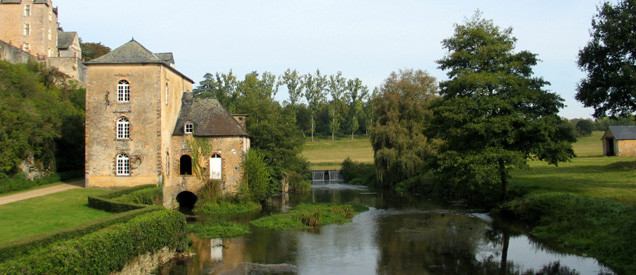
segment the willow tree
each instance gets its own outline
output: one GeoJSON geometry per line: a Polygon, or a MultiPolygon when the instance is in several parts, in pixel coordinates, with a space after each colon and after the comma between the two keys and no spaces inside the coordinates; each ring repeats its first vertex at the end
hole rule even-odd
{"type": "MultiPolygon", "coordinates": [[[[374,153],[377,179],[382,187],[395,187],[399,183],[409,179],[415,179],[426,171],[425,167],[431,162],[435,146],[424,134],[427,121],[431,115],[430,105],[436,97],[437,88],[435,79],[421,70],[402,70],[397,73],[393,72],[384,82],[378,90],[373,99],[375,124],[370,133],[370,137],[374,153]]],[[[403,188],[410,188],[408,185],[403,188]]]]}
{"type": "Polygon", "coordinates": [[[481,14],[477,13],[462,25],[456,25],[454,35],[442,42],[444,48],[448,50],[448,54],[438,62],[440,69],[447,71],[448,80],[440,83],[440,94],[443,99],[435,103],[431,131],[433,136],[444,141],[439,154],[439,170],[448,191],[462,197],[485,201],[496,201],[506,194],[511,169],[526,167],[528,160],[533,158],[546,161],[552,164],[569,160],[574,155],[571,145],[575,138],[557,114],[564,101],[556,94],[544,89],[549,83],[542,78],[534,76],[532,68],[537,64],[537,55],[527,51],[515,52],[516,39],[512,35],[512,28],[500,29],[490,20],[481,19],[481,14]]]}

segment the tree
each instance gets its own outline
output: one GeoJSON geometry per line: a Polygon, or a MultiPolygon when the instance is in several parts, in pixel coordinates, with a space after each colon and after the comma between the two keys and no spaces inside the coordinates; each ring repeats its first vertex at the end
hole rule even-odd
{"type": "Polygon", "coordinates": [[[313,142],[314,138],[315,126],[315,114],[319,104],[324,101],[325,97],[324,92],[327,81],[325,76],[321,75],[319,70],[317,70],[316,75],[308,74],[304,75],[303,80],[303,87],[305,91],[304,94],[307,101],[308,106],[311,112],[311,141],[313,142]]]}
{"type": "Polygon", "coordinates": [[[279,76],[279,85],[285,85],[288,91],[289,95],[289,101],[291,106],[294,107],[298,104],[303,92],[302,87],[302,79],[296,70],[291,71],[290,69],[287,69],[283,75],[279,76]]]}
{"type": "MultiPolygon", "coordinates": [[[[399,183],[409,179],[414,179],[426,172],[425,167],[430,164],[435,151],[435,144],[424,135],[427,121],[431,115],[430,105],[435,100],[437,88],[435,79],[421,70],[402,70],[397,73],[393,72],[381,86],[373,99],[375,124],[370,133],[370,137],[374,153],[377,179],[382,187],[395,187],[399,183]]],[[[402,188],[411,188],[406,185],[402,188]]]]}
{"type": "Polygon", "coordinates": [[[609,2],[603,3],[592,23],[592,39],[579,53],[578,66],[588,74],[579,84],[576,99],[582,102],[584,106],[595,108],[594,117],[600,118],[608,115],[612,117],[629,116],[636,112],[636,34],[636,2],[632,0],[622,0],[614,5],[609,2]]]}
{"type": "Polygon", "coordinates": [[[93,59],[95,59],[104,55],[110,52],[111,50],[109,47],[105,46],[100,43],[95,43],[91,42],[83,43],[80,40],[80,45],[82,52],[82,57],[85,61],[89,61],[93,59]]]}
{"type": "Polygon", "coordinates": [[[443,140],[438,162],[441,180],[446,185],[445,190],[454,195],[483,202],[493,202],[506,196],[511,169],[526,167],[529,159],[534,158],[554,164],[568,160],[574,156],[571,144],[576,140],[557,114],[563,103],[559,96],[544,89],[549,83],[542,78],[533,76],[532,67],[537,64],[537,55],[526,51],[514,52],[516,40],[512,35],[512,28],[501,30],[490,20],[482,19],[479,11],[474,16],[466,21],[464,25],[455,25],[454,35],[441,43],[449,51],[445,57],[437,61],[440,69],[447,70],[448,81],[440,82],[440,94],[443,98],[434,104],[430,132],[432,136],[443,140]]]}
{"type": "Polygon", "coordinates": [[[595,126],[593,121],[589,119],[579,119],[577,122],[576,120],[575,129],[578,136],[590,136],[594,130],[595,126]]]}
{"type": "Polygon", "coordinates": [[[345,98],[348,102],[350,113],[350,118],[348,127],[351,134],[351,138],[353,141],[355,132],[359,129],[359,117],[363,111],[362,100],[366,98],[368,93],[368,88],[362,84],[362,81],[358,78],[354,78],[356,79],[348,80],[346,90],[345,98]]]}
{"type": "Polygon", "coordinates": [[[343,77],[341,72],[339,72],[335,75],[330,75],[328,83],[328,90],[331,96],[332,101],[329,105],[329,114],[330,118],[329,123],[329,127],[331,131],[332,140],[336,139],[335,138],[335,133],[340,129],[342,117],[342,106],[343,94],[346,88],[347,80],[343,77]]]}
{"type": "Polygon", "coordinates": [[[238,90],[238,80],[231,70],[227,74],[218,72],[214,75],[207,73],[204,76],[204,80],[202,80],[197,88],[193,89],[194,96],[199,97],[212,97],[218,100],[222,105],[231,110],[232,106],[238,95],[237,88],[238,90]]]}

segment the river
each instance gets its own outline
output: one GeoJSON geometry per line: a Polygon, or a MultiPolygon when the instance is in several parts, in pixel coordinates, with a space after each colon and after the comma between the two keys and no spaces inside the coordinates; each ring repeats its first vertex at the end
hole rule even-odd
{"type": "MultiPolygon", "coordinates": [[[[338,184],[313,186],[310,193],[301,195],[287,194],[273,198],[270,207],[263,212],[285,212],[302,202],[362,203],[370,207],[369,211],[355,215],[350,223],[326,225],[311,231],[274,231],[251,227],[252,233],[233,239],[202,239],[191,236],[196,255],[164,266],[158,272],[163,274],[242,274],[245,270],[245,263],[270,264],[287,264],[300,274],[533,274],[543,271],[557,271],[561,274],[612,274],[611,270],[593,258],[561,253],[531,238],[520,228],[492,218],[482,211],[469,209],[459,206],[441,204],[426,200],[400,197],[383,193],[375,193],[363,187],[338,184]]],[[[234,221],[247,223],[253,216],[231,217],[234,221]]],[[[291,271],[284,268],[278,271],[291,271]]]]}

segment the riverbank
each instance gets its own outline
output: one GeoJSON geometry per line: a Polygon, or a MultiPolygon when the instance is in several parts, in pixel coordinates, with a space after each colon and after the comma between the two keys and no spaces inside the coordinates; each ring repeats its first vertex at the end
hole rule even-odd
{"type": "MultiPolygon", "coordinates": [[[[607,157],[602,155],[601,131],[596,131],[590,136],[581,138],[572,146],[577,156],[572,161],[553,166],[541,161],[530,161],[530,169],[514,170],[510,184],[511,201],[502,204],[492,213],[510,219],[519,220],[527,224],[532,235],[540,239],[556,244],[565,249],[579,254],[592,256],[613,267],[620,273],[636,273],[636,250],[630,245],[636,237],[636,206],[636,157],[607,157]]],[[[304,154],[314,167],[339,168],[330,166],[340,158],[345,159],[348,155],[365,161],[365,152],[372,151],[369,140],[355,140],[357,141],[331,140],[319,140],[308,144],[304,154]],[[345,152],[344,147],[349,147],[345,152]]]]}

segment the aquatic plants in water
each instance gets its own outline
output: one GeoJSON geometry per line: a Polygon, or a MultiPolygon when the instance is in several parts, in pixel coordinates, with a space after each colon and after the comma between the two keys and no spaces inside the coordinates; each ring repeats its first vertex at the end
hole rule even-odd
{"type": "Polygon", "coordinates": [[[321,204],[299,204],[296,209],[290,211],[289,213],[272,215],[255,220],[250,223],[254,226],[274,230],[296,230],[309,229],[321,225],[336,223],[341,223],[350,222],[353,214],[367,211],[368,207],[361,205],[351,205],[347,204],[343,205],[321,204]]]}
{"type": "Polygon", "coordinates": [[[197,203],[194,210],[196,213],[211,214],[241,214],[246,213],[257,212],[261,210],[261,205],[255,202],[233,203],[235,202],[225,201],[222,200],[217,202],[208,201],[204,201],[197,203]]]}
{"type": "Polygon", "coordinates": [[[193,233],[200,238],[232,238],[240,236],[246,234],[251,233],[247,225],[221,221],[217,221],[217,222],[197,224],[188,224],[187,226],[188,232],[193,233]]]}

